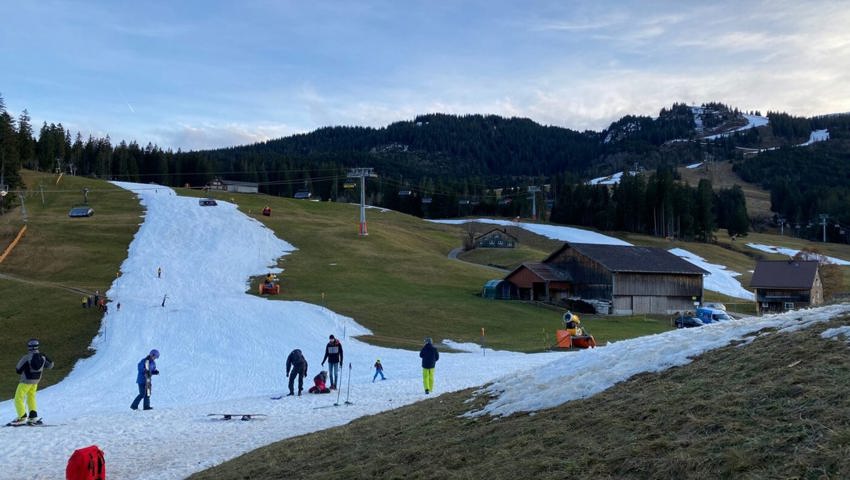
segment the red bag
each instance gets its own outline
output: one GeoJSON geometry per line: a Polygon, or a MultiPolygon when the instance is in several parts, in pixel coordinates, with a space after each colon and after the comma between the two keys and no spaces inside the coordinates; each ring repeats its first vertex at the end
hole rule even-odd
{"type": "Polygon", "coordinates": [[[66,480],[106,480],[104,453],[96,444],[82,449],[75,450],[68,462],[66,469],[66,480]]]}

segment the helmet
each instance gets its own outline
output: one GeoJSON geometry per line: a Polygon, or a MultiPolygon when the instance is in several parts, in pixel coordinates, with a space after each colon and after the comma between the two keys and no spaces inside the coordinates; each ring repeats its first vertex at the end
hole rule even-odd
{"type": "Polygon", "coordinates": [[[155,359],[158,359],[160,356],[160,354],[158,350],[156,349],[152,349],[149,354],[149,356],[155,359]]]}
{"type": "Polygon", "coordinates": [[[28,341],[27,346],[28,346],[28,350],[33,351],[38,349],[40,345],[39,339],[33,338],[28,341]]]}

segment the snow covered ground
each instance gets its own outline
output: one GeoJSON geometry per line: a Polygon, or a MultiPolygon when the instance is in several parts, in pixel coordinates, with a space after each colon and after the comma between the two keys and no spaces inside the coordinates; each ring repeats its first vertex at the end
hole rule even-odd
{"type": "Polygon", "coordinates": [[[796,146],[807,146],[813,144],[817,142],[829,140],[830,137],[828,129],[821,129],[819,130],[815,130],[810,133],[810,137],[808,141],[796,146]]]}
{"type": "Polygon", "coordinates": [[[569,242],[614,245],[631,245],[631,244],[616,238],[595,232],[578,228],[563,226],[522,222],[516,222],[509,220],[505,220],[482,218],[477,219],[472,219],[428,220],[435,223],[458,225],[470,222],[474,222],[522,228],[531,232],[551,239],[569,242]]]}
{"type": "MultiPolygon", "coordinates": [[[[618,245],[632,245],[622,240],[595,232],[572,227],[509,221],[483,218],[478,219],[446,220],[430,220],[436,223],[453,224],[462,224],[468,222],[475,222],[518,227],[548,238],[567,242],[618,245]]],[[[735,277],[741,274],[728,270],[725,266],[708,263],[702,258],[686,250],[678,248],[668,250],[672,253],[697,266],[709,272],[704,281],[704,288],[730,296],[750,300],[754,298],[752,293],[746,290],[735,277]]]]}
{"type": "Polygon", "coordinates": [[[768,125],[770,119],[762,116],[746,114],[742,116],[748,121],[746,125],[725,132],[704,137],[704,139],[715,139],[725,137],[737,132],[744,131],[749,129],[768,125]]]}
{"type": "MultiPolygon", "coordinates": [[[[752,334],[761,330],[775,328],[775,332],[763,333],[763,335],[795,331],[827,321],[836,316],[850,313],[850,304],[841,304],[821,308],[719,322],[696,328],[674,330],[652,336],[610,343],[603,348],[580,351],[536,370],[504,377],[483,390],[498,397],[479,412],[469,412],[471,416],[483,414],[506,415],[521,411],[533,411],[557,406],[571,400],[589,397],[637,374],[647,372],[657,372],[689,363],[692,358],[711,350],[728,345],[734,340],[752,341],[752,334]]],[[[822,337],[847,341],[850,336],[850,327],[826,330],[822,337]]]]}
{"type": "MultiPolygon", "coordinates": [[[[0,428],[0,479],[62,479],[67,460],[75,449],[97,443],[105,452],[110,479],[179,479],[274,441],[348,423],[354,419],[425,399],[418,352],[374,347],[351,338],[369,332],[352,319],[304,302],[272,301],[246,294],[249,276],[266,274],[279,257],[295,249],[261,224],[239,212],[234,204],[219,200],[217,207],[200,207],[196,198],[179,197],[170,189],[146,184],[118,184],[137,192],[147,210],[144,222],[131,244],[119,276],[108,292],[109,312],[94,343],[96,354],[79,362],[65,380],[38,393],[38,411],[53,428],[0,428]],[[329,334],[342,337],[346,364],[341,402],[349,395],[354,405],[334,407],[338,395],[313,395],[270,400],[285,391],[284,362],[291,349],[301,348],[310,364],[305,391],[321,368],[320,363],[329,334]],[[136,394],[136,364],[154,347],[162,352],[158,364],[161,374],[153,379],[152,411],[131,411],[129,406],[136,394]],[[207,413],[262,413],[270,416],[248,422],[208,419],[207,413]],[[381,359],[388,380],[372,383],[374,360],[381,359]],[[157,279],[157,268],[162,267],[162,277],[157,279]]],[[[480,348],[473,353],[442,354],[436,370],[435,394],[484,384],[502,375],[542,365],[560,357],[564,353],[524,354],[487,350],[485,363],[480,348]]],[[[10,421],[15,415],[12,401],[0,402],[0,409],[10,421]]],[[[27,337],[21,337],[21,355],[25,354],[27,337]]],[[[52,349],[48,342],[41,349],[49,355],[52,349]]],[[[443,340],[434,331],[435,343],[443,340]]]]}
{"type": "MultiPolygon", "coordinates": [[[[800,250],[790,248],[767,245],[752,243],[746,243],[747,246],[754,249],[770,253],[777,253],[786,255],[790,258],[798,254],[800,250]]],[[[828,261],[837,265],[845,266],[850,265],[850,261],[843,260],[835,257],[823,256],[828,261]]]]}
{"type": "Polygon", "coordinates": [[[589,185],[612,185],[619,184],[624,173],[625,172],[620,171],[608,176],[594,178],[586,182],[589,185]]]}
{"type": "MultiPolygon", "coordinates": [[[[77,364],[65,380],[38,393],[39,412],[53,428],[0,428],[0,479],[61,479],[68,458],[75,449],[97,443],[105,452],[110,479],[178,479],[277,440],[342,425],[354,419],[425,399],[417,352],[369,346],[351,337],[369,332],[353,320],[316,305],[289,301],[274,301],[245,294],[249,276],[266,274],[279,257],[295,249],[261,224],[239,212],[234,204],[221,201],[217,207],[199,207],[197,199],[177,196],[171,189],[149,185],[118,183],[137,193],[146,209],[145,220],[130,246],[119,277],[108,292],[110,309],[94,345],[98,352],[77,364]],[[316,374],[329,333],[343,338],[345,354],[343,401],[349,396],[354,405],[334,407],[337,394],[269,399],[285,391],[284,359],[293,348],[301,348],[310,364],[306,388],[316,374]],[[131,411],[128,406],[136,393],[136,364],[152,348],[160,349],[159,374],[154,380],[151,411],[131,411]],[[207,418],[206,413],[265,413],[268,417],[246,422],[207,418]],[[380,357],[388,379],[373,383],[371,365],[380,357]]],[[[497,381],[492,391],[502,393],[487,411],[497,414],[544,408],[598,392],[641,371],[658,371],[687,362],[689,357],[724,345],[764,326],[776,325],[788,329],[850,311],[848,304],[771,317],[735,321],[661,334],[657,338],[618,342],[591,351],[524,354],[486,350],[486,362],[478,346],[445,342],[464,353],[442,354],[436,369],[436,394],[497,381]],[[527,395],[530,387],[540,394],[527,395]]],[[[604,240],[600,234],[570,228],[528,224],[529,228],[574,241],[604,240]]],[[[15,415],[11,400],[0,404],[8,419],[15,415]]],[[[25,353],[26,338],[21,338],[21,355],[25,353]]],[[[52,346],[44,343],[42,351],[49,354],[52,346]]]]}
{"type": "Polygon", "coordinates": [[[704,278],[704,289],[722,293],[729,296],[749,300],[754,300],[754,294],[744,288],[736,278],[742,274],[729,270],[722,265],[708,263],[705,259],[681,248],[675,248],[668,251],[711,273],[704,278]]]}

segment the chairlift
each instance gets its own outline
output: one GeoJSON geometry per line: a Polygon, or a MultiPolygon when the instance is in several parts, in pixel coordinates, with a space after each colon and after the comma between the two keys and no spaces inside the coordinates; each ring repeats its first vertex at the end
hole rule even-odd
{"type": "Polygon", "coordinates": [[[422,199],[422,203],[425,204],[431,204],[432,202],[432,197],[423,197],[422,199]]]}
{"type": "Polygon", "coordinates": [[[308,190],[300,190],[294,194],[294,198],[297,199],[309,199],[312,197],[312,193],[308,190]]]}
{"type": "Polygon", "coordinates": [[[401,190],[398,192],[399,196],[404,197],[408,197],[413,195],[413,193],[411,190],[407,189],[403,190],[401,190]]]}
{"type": "Polygon", "coordinates": [[[353,189],[357,187],[357,179],[353,178],[347,178],[344,182],[343,187],[346,189],[353,189]]]}
{"type": "Polygon", "coordinates": [[[70,209],[68,216],[72,218],[81,218],[90,217],[94,214],[94,210],[90,207],[86,205],[80,206],[75,206],[70,209]]]}

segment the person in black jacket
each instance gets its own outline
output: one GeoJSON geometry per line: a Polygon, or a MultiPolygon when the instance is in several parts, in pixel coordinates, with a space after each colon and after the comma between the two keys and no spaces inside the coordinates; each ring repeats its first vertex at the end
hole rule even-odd
{"type": "Polygon", "coordinates": [[[329,340],[326,346],[325,353],[321,364],[323,367],[326,360],[329,364],[329,373],[331,385],[329,389],[337,389],[338,383],[339,366],[343,363],[343,349],[341,343],[332,335],[330,335],[329,340]]]}
{"type": "Polygon", "coordinates": [[[419,355],[422,360],[423,376],[423,381],[425,392],[427,395],[433,390],[435,365],[439,358],[439,351],[433,346],[431,337],[427,337],[425,340],[425,344],[421,350],[419,355]]]}
{"type": "Polygon", "coordinates": [[[39,352],[40,343],[38,339],[33,338],[28,341],[28,353],[21,358],[16,366],[16,373],[21,375],[14,400],[17,416],[9,425],[21,425],[25,423],[38,424],[42,422],[37,413],[36,393],[39,382],[45,369],[53,368],[54,364],[49,357],[39,352]],[[27,406],[29,410],[29,418],[27,414],[27,406]]]}
{"type": "Polygon", "coordinates": [[[303,378],[307,375],[308,365],[300,349],[294,349],[289,355],[286,362],[286,374],[289,379],[288,383],[289,391],[288,396],[294,395],[294,382],[296,377],[298,377],[298,396],[301,396],[303,388],[303,378]]]}

